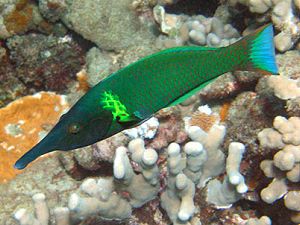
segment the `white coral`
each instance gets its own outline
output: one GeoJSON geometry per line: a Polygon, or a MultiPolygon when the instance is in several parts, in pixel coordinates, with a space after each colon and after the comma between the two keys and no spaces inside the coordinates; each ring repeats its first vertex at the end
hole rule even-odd
{"type": "MultiPolygon", "coordinates": [[[[18,221],[20,225],[48,225],[50,221],[50,216],[49,209],[46,202],[46,196],[42,193],[38,193],[34,195],[33,194],[32,199],[34,203],[35,212],[35,216],[30,213],[24,208],[22,208],[18,210],[14,213],[14,218],[18,221]]],[[[54,213],[55,219],[57,225],[69,225],[70,223],[70,218],[69,209],[64,207],[59,207],[54,209],[54,213]]]]}
{"type": "MultiPolygon", "coordinates": [[[[261,192],[261,197],[264,202],[271,204],[283,197],[285,205],[288,209],[295,211],[300,212],[300,191],[293,191],[289,190],[289,181],[295,183],[300,182],[300,143],[299,134],[300,122],[300,118],[296,117],[291,117],[287,119],[281,116],[277,116],[273,122],[274,129],[276,129],[280,135],[279,137],[284,145],[274,149],[280,150],[274,155],[273,160],[263,160],[260,165],[260,167],[268,178],[273,178],[273,181],[265,188],[261,192]]],[[[262,148],[266,147],[265,143],[263,136],[266,132],[262,131],[259,135],[262,148]]],[[[300,221],[297,216],[293,216],[290,218],[294,221],[300,221]]],[[[270,140],[271,143],[273,141],[278,142],[278,140],[270,140]]],[[[267,146],[272,146],[272,143],[267,146]]],[[[264,129],[269,130],[270,128],[264,129]]]]}

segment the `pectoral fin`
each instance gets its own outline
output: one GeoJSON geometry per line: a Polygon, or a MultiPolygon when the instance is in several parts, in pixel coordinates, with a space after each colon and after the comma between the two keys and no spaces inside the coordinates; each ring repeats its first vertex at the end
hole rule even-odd
{"type": "Polygon", "coordinates": [[[131,127],[136,126],[140,124],[150,117],[153,113],[148,112],[147,110],[141,109],[137,111],[136,111],[128,116],[123,118],[117,118],[117,122],[123,127],[127,129],[131,127]]]}

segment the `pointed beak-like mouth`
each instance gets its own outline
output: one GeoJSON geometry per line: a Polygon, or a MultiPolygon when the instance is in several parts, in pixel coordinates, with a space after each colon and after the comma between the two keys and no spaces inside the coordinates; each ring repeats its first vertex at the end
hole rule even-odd
{"type": "Polygon", "coordinates": [[[20,170],[24,169],[27,165],[38,157],[43,154],[45,154],[49,152],[54,151],[53,149],[48,149],[44,147],[46,146],[42,147],[39,143],[38,145],[34,146],[31,150],[24,154],[21,158],[17,160],[14,166],[14,168],[20,170]]]}

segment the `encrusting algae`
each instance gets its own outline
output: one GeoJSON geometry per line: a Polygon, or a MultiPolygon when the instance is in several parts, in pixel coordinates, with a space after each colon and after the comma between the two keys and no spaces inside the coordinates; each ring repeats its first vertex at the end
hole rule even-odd
{"type": "Polygon", "coordinates": [[[27,0],[20,0],[16,6],[15,10],[6,16],[4,21],[6,26],[6,29],[11,33],[21,33],[27,31],[28,28],[32,22],[33,16],[33,10],[32,5],[28,3],[30,2],[27,0]]]}
{"type": "Polygon", "coordinates": [[[13,168],[14,162],[27,150],[35,145],[58,120],[62,113],[64,113],[69,107],[64,96],[58,95],[48,92],[41,92],[31,96],[27,96],[19,99],[6,106],[5,108],[0,109],[0,183],[6,182],[14,178],[16,174],[21,172],[13,168]]]}
{"type": "Polygon", "coordinates": [[[218,115],[216,114],[209,114],[202,112],[198,112],[194,113],[189,123],[190,126],[197,126],[204,130],[206,132],[208,132],[211,128],[219,119],[218,115]]]}

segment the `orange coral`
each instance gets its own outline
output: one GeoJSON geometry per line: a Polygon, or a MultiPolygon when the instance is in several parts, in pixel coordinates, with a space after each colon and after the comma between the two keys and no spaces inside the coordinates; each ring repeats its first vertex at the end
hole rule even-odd
{"type": "Polygon", "coordinates": [[[231,104],[230,102],[225,102],[222,106],[220,110],[220,118],[221,122],[224,122],[226,119],[228,115],[228,114],[231,104]]]}
{"type": "Polygon", "coordinates": [[[61,114],[66,111],[69,107],[64,97],[53,93],[45,92],[41,92],[32,96],[26,96],[11,103],[4,108],[0,109],[0,182],[6,182],[12,179],[19,172],[13,168],[13,165],[20,156],[31,148],[40,140],[41,136],[47,132],[58,120],[61,114]]]}
{"type": "Polygon", "coordinates": [[[32,22],[33,14],[33,9],[31,4],[27,4],[30,2],[27,0],[20,0],[17,4],[15,10],[12,11],[12,12],[5,16],[4,22],[7,30],[11,33],[21,33],[27,31],[28,28],[32,22]]]}
{"type": "Polygon", "coordinates": [[[87,74],[85,70],[82,70],[76,74],[77,79],[79,83],[78,88],[76,89],[86,92],[90,89],[90,87],[87,80],[87,74]]]}
{"type": "Polygon", "coordinates": [[[192,117],[189,123],[190,123],[191,126],[197,126],[204,130],[206,132],[208,132],[213,125],[219,120],[219,117],[215,114],[208,114],[201,112],[195,112],[192,116],[192,117]]]}

